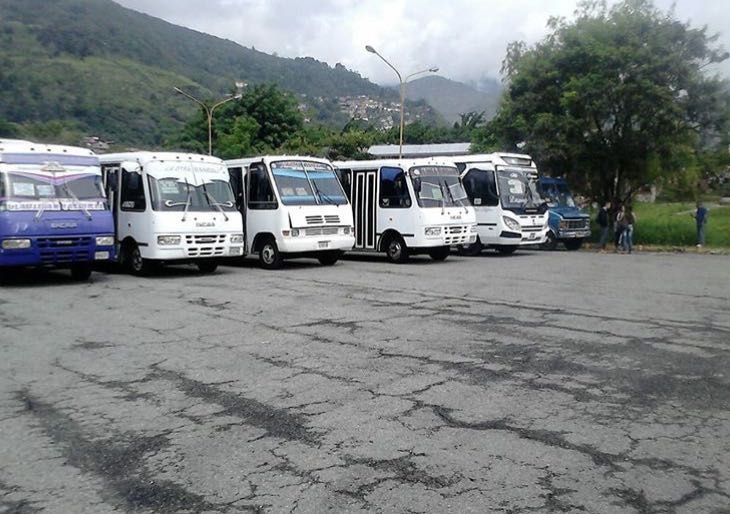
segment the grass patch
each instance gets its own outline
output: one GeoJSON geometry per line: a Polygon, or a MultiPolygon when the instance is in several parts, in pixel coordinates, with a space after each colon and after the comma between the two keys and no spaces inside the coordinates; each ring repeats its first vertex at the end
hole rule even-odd
{"type": "MultiPolygon", "coordinates": [[[[635,208],[637,222],[634,228],[634,244],[639,245],[684,246],[694,246],[696,242],[696,227],[695,220],[689,215],[695,211],[695,203],[636,203],[635,208]]],[[[730,206],[708,205],[710,213],[706,227],[706,242],[708,247],[730,247],[730,206]]],[[[595,241],[598,237],[599,231],[595,223],[595,211],[592,215],[594,228],[593,235],[595,241]]]]}

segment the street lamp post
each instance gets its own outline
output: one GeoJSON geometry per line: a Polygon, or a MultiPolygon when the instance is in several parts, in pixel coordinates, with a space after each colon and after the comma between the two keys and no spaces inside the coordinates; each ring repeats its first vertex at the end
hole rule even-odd
{"type": "Polygon", "coordinates": [[[439,67],[433,67],[412,73],[403,79],[401,74],[393,65],[371,46],[367,45],[365,48],[368,52],[376,55],[394,71],[398,77],[400,90],[400,119],[399,142],[399,159],[402,158],[403,139],[404,129],[404,114],[405,92],[405,87],[408,80],[415,76],[425,73],[435,73],[439,71],[439,67]]]}
{"type": "Polygon", "coordinates": [[[198,104],[203,108],[207,115],[208,127],[208,131],[209,155],[212,155],[212,128],[213,114],[215,109],[229,101],[236,99],[237,100],[241,98],[241,94],[229,96],[210,107],[190,94],[175,86],[174,90],[178,93],[190,99],[198,104]]]}

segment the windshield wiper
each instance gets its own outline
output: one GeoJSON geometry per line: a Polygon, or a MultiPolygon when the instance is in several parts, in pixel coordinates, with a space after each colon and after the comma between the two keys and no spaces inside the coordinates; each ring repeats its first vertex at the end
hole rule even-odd
{"type": "Polygon", "coordinates": [[[64,191],[78,204],[80,209],[85,215],[88,221],[92,219],[91,213],[84,207],[79,199],[73,192],[68,185],[67,181],[63,181],[63,187],[64,191]]]}
{"type": "Polygon", "coordinates": [[[186,217],[188,212],[188,210],[192,202],[192,194],[190,189],[190,185],[187,179],[188,178],[185,178],[185,182],[187,191],[185,206],[183,211],[183,215],[181,221],[184,222],[186,221],[186,217]]]}
{"type": "Polygon", "coordinates": [[[332,200],[329,196],[321,192],[321,191],[314,180],[310,180],[310,182],[319,198],[329,204],[333,205],[337,205],[337,203],[332,200]]]}
{"type": "Polygon", "coordinates": [[[209,205],[214,206],[223,216],[226,222],[230,220],[229,219],[225,212],[222,208],[221,203],[216,201],[210,194],[207,189],[204,181],[202,185],[203,190],[209,205]]]}

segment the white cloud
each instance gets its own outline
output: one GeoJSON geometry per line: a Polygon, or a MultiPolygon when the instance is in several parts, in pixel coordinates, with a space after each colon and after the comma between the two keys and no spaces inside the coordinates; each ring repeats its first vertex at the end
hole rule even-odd
{"type": "MultiPolygon", "coordinates": [[[[339,62],[378,83],[392,83],[395,79],[393,72],[375,56],[364,51],[364,46],[369,43],[405,74],[432,66],[439,66],[441,75],[458,80],[475,80],[485,76],[497,78],[507,43],[514,40],[537,41],[547,33],[547,20],[553,15],[570,17],[575,9],[576,0],[515,0],[509,1],[445,0],[211,0],[205,3],[194,0],[117,0],[120,4],[164,19],[171,22],[235,41],[243,45],[287,57],[310,56],[333,65],[339,62]]],[[[690,19],[695,26],[707,24],[711,32],[722,32],[720,43],[727,47],[730,30],[730,4],[725,0],[707,0],[700,2],[678,0],[675,13],[682,20],[690,19]]],[[[661,9],[669,9],[673,0],[657,0],[661,9]]],[[[730,63],[724,63],[721,69],[726,76],[730,76],[730,63]]]]}

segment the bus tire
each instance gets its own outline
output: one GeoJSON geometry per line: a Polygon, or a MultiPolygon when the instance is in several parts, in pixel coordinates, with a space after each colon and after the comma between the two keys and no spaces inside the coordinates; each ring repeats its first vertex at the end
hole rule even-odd
{"type": "Polygon", "coordinates": [[[399,235],[391,235],[385,244],[385,249],[388,260],[393,263],[400,264],[407,262],[409,257],[408,250],[404,240],[399,235]]]}
{"type": "Polygon", "coordinates": [[[318,259],[321,264],[325,266],[330,266],[335,264],[342,256],[343,252],[339,251],[331,251],[329,252],[324,252],[318,255],[318,259]]]}
{"type": "Polygon", "coordinates": [[[153,263],[141,256],[141,252],[138,245],[132,242],[126,245],[123,261],[128,272],[136,276],[148,276],[153,272],[155,267],[153,263]]]}
{"type": "Polygon", "coordinates": [[[431,249],[428,253],[431,258],[435,261],[445,261],[450,254],[450,246],[441,246],[443,247],[438,247],[431,249]]]}
{"type": "Polygon", "coordinates": [[[82,264],[77,264],[73,265],[70,269],[71,276],[73,280],[78,281],[87,281],[90,277],[92,272],[92,268],[90,264],[86,263],[82,264]]]}
{"type": "Polygon", "coordinates": [[[583,238],[576,238],[578,239],[574,239],[564,240],[563,242],[567,250],[571,251],[575,251],[579,250],[582,246],[583,242],[583,238]]]}
{"type": "Polygon", "coordinates": [[[500,245],[502,246],[497,246],[496,248],[499,254],[504,255],[510,255],[514,253],[517,249],[517,245],[500,245]]]}
{"type": "Polygon", "coordinates": [[[463,245],[459,245],[457,248],[457,253],[462,256],[475,256],[480,255],[483,249],[483,246],[478,236],[477,237],[476,242],[471,244],[463,245]]]}
{"type": "Polygon", "coordinates": [[[259,252],[259,261],[262,268],[270,270],[279,269],[283,263],[283,257],[280,252],[274,238],[268,236],[261,244],[259,252]]]}
{"type": "Polygon", "coordinates": [[[542,249],[552,251],[556,250],[558,245],[558,241],[554,233],[550,230],[547,234],[545,243],[544,241],[541,246],[542,249]]]}
{"type": "Polygon", "coordinates": [[[216,271],[218,267],[218,263],[211,261],[204,261],[196,263],[196,264],[200,273],[205,274],[211,274],[216,271]]]}

